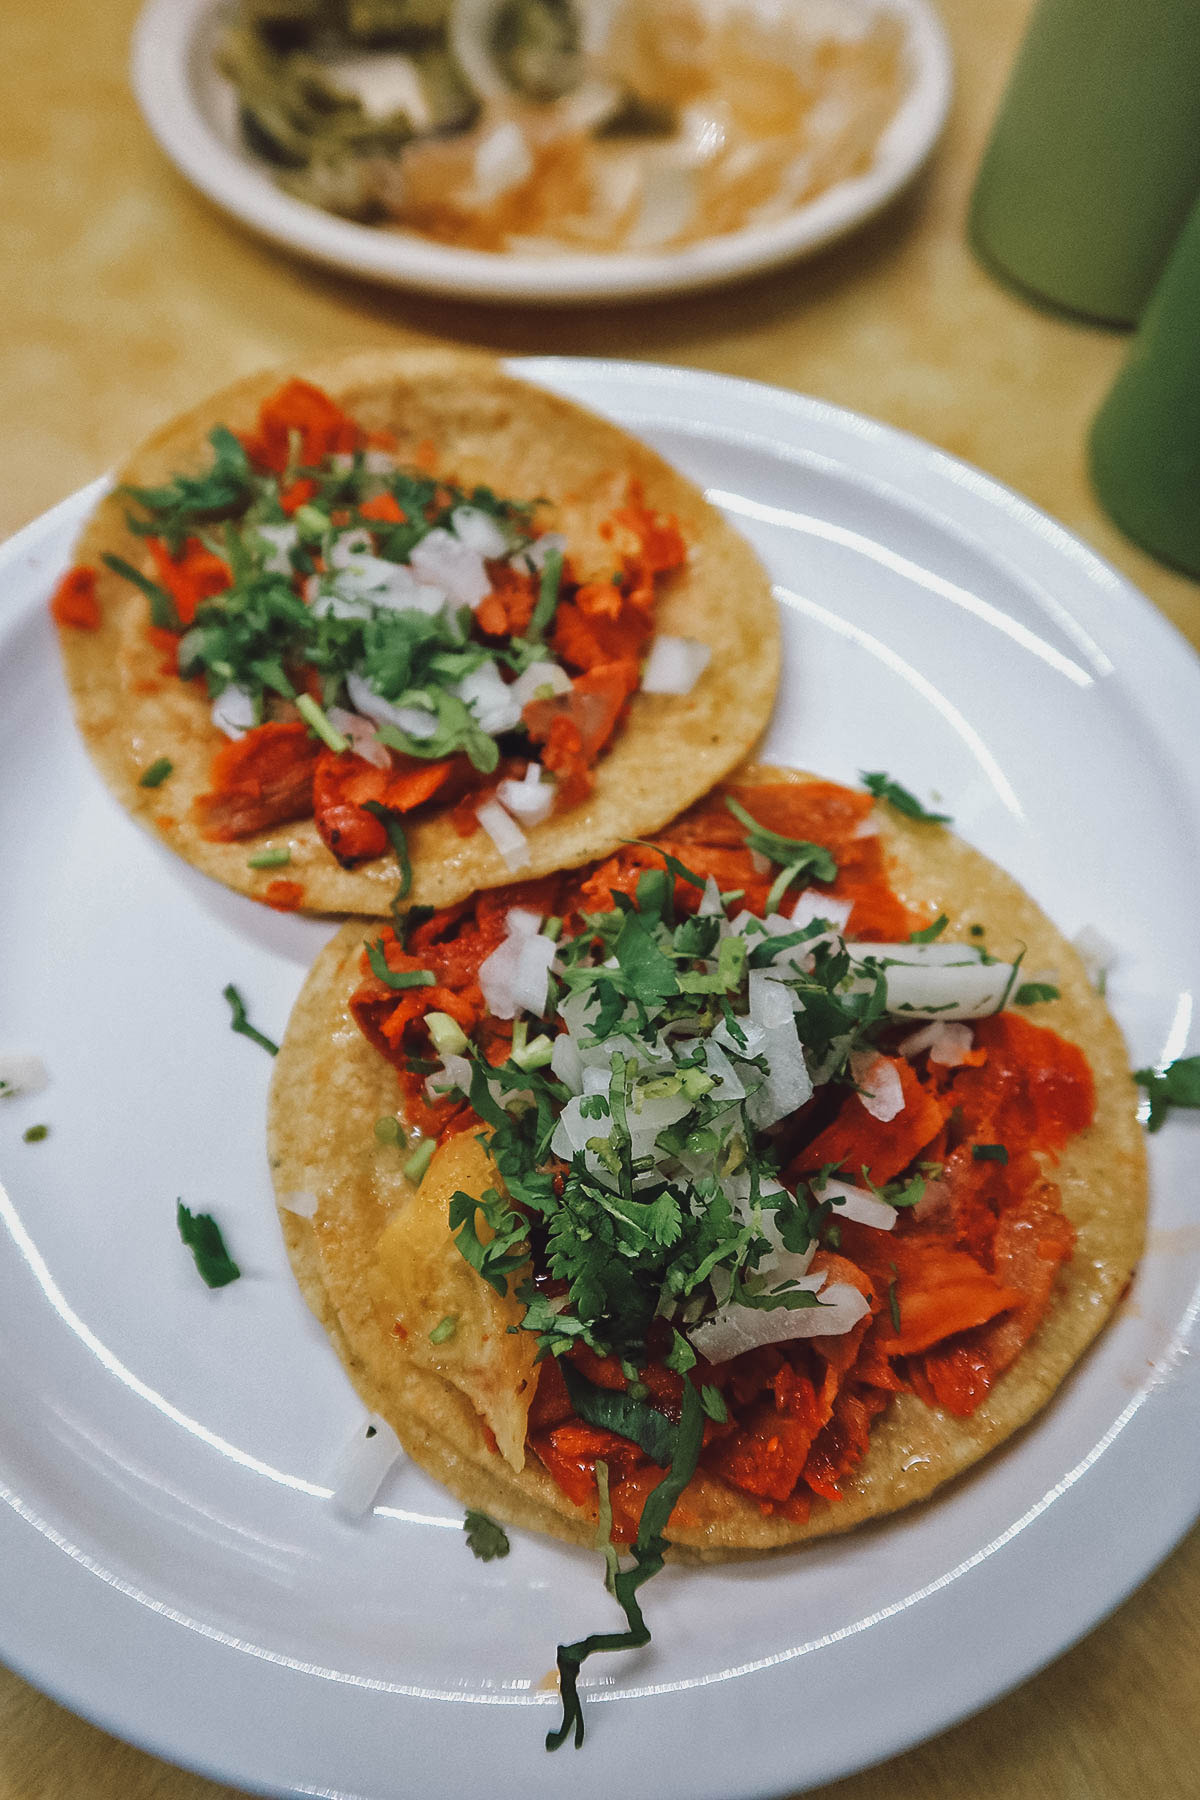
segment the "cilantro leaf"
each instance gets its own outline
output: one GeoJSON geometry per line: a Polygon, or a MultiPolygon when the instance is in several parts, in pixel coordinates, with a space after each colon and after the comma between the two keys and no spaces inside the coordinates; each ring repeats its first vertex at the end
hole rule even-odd
{"type": "Polygon", "coordinates": [[[138,785],[144,788],[151,789],[158,787],[170,776],[174,768],[173,762],[168,757],[161,757],[149,765],[140,776],[138,785]]]}
{"type": "Polygon", "coordinates": [[[478,1559],[485,1562],[506,1557],[510,1551],[510,1542],[504,1528],[484,1512],[474,1509],[467,1509],[463,1526],[468,1546],[478,1559]]]}
{"type": "Polygon", "coordinates": [[[1145,1068],[1134,1072],[1134,1080],[1146,1090],[1149,1103],[1148,1129],[1154,1133],[1160,1129],[1171,1107],[1200,1108],[1200,1054],[1177,1059],[1160,1070],[1145,1068]]]}
{"type": "Polygon", "coordinates": [[[384,827],[398,864],[400,880],[392,905],[393,915],[397,904],[407,898],[412,886],[412,866],[408,850],[406,833],[402,821],[402,815],[380,802],[368,800],[362,803],[363,809],[374,815],[384,827]]]}
{"type": "Polygon", "coordinates": [[[382,937],[368,942],[365,947],[369,965],[376,978],[395,991],[418,987],[436,985],[436,977],[428,970],[393,970],[386,961],[382,937]]]}
{"type": "Polygon", "coordinates": [[[143,592],[149,602],[151,622],[157,628],[180,632],[183,628],[173,598],[166,589],[146,576],[123,558],[105,553],[100,558],[112,571],[129,581],[143,592]]]}
{"type": "Polygon", "coordinates": [[[546,1735],[546,1750],[558,1749],[573,1730],[576,1749],[583,1744],[585,1732],[582,1704],[578,1692],[578,1673],[585,1659],[595,1653],[643,1647],[651,1638],[637,1599],[638,1589],[664,1566],[665,1530],[674,1506],[696,1470],[702,1440],[705,1414],[699,1393],[689,1380],[683,1383],[682,1406],[669,1471],[646,1498],[633,1553],[634,1567],[619,1571],[611,1580],[612,1591],[625,1614],[628,1628],[623,1632],[594,1634],[573,1644],[558,1646],[557,1659],[564,1716],[558,1728],[546,1735]]]}
{"type": "Polygon", "coordinates": [[[192,1252],[198,1272],[209,1288],[219,1288],[239,1278],[241,1271],[228,1252],[219,1227],[210,1214],[192,1214],[180,1199],[177,1203],[177,1226],[181,1240],[192,1252]]]}
{"type": "Polygon", "coordinates": [[[1044,982],[1029,982],[1018,987],[1013,997],[1013,1003],[1020,1006],[1027,1006],[1039,1003],[1052,1001],[1059,998],[1060,990],[1055,984],[1044,982]]]}
{"type": "Polygon", "coordinates": [[[541,573],[538,598],[525,636],[527,642],[541,643],[557,609],[563,568],[563,557],[561,551],[553,549],[546,554],[541,573]]]}
{"type": "Polygon", "coordinates": [[[223,996],[230,1006],[232,1015],[231,1028],[234,1032],[246,1036],[273,1055],[278,1054],[279,1046],[249,1023],[244,1003],[237,988],[232,984],[228,984],[223,991],[223,996]]]}
{"type": "Polygon", "coordinates": [[[942,913],[926,928],[910,933],[908,941],[915,944],[930,943],[936,941],[943,933],[949,922],[947,915],[942,913]]]}
{"type": "Polygon", "coordinates": [[[952,824],[952,816],[930,811],[907,789],[883,772],[859,772],[864,786],[874,797],[885,801],[903,815],[915,821],[945,824],[952,824]]]}
{"type": "Polygon", "coordinates": [[[199,476],[179,474],[169,483],[155,488],[126,485],[121,491],[151,515],[143,520],[129,516],[129,525],[137,534],[163,536],[173,554],[177,554],[184,540],[198,525],[234,515],[249,505],[254,495],[254,477],[247,453],[238,438],[223,425],[217,425],[208,435],[214,455],[210,468],[199,476]]]}
{"type": "Polygon", "coordinates": [[[576,1414],[586,1423],[610,1430],[638,1445],[653,1462],[664,1468],[669,1464],[677,1428],[663,1413],[626,1391],[600,1387],[588,1381],[568,1361],[561,1365],[569,1397],[576,1414]]]}

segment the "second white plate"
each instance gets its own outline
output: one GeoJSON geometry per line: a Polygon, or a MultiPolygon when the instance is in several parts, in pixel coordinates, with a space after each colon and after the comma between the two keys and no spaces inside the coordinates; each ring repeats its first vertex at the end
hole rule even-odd
{"type": "Polygon", "coordinates": [[[941,133],[951,97],[951,60],[945,33],[931,0],[883,0],[903,24],[912,72],[910,88],[866,172],[837,184],[782,219],[668,251],[535,257],[455,248],[408,231],[375,228],[340,218],[288,195],[276,185],[266,164],[252,156],[240,142],[233,91],[214,66],[224,0],[147,0],[133,38],[132,81],[142,113],[163,150],[190,181],[219,206],[274,241],[315,260],[390,284],[489,302],[517,302],[527,305],[602,302],[685,292],[747,276],[814,252],[873,216],[903,189],[923,165],[941,133]]]}

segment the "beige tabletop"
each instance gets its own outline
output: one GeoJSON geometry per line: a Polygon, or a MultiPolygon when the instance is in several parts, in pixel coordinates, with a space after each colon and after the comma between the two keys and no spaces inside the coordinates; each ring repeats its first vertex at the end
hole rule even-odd
{"type": "MultiPolygon", "coordinates": [[[[303,266],[258,242],[195,196],[155,149],[130,100],[124,65],[137,0],[6,0],[0,7],[0,214],[5,238],[0,407],[9,446],[0,483],[0,531],[12,530],[109,466],[158,421],[242,373],[334,347],[453,340],[518,351],[645,357],[774,382],[883,418],[964,457],[1032,498],[1125,572],[1200,647],[1200,585],[1168,572],[1132,547],[1099,512],[1083,473],[1084,430],[1122,359],[1127,339],[1041,314],[986,278],[964,247],[965,204],[986,131],[1030,7],[1030,0],[939,0],[956,50],[958,93],[950,128],[929,175],[884,218],[819,259],[723,294],[605,311],[516,312],[403,296],[303,266]]],[[[1195,1800],[1200,1791],[1200,1534],[1194,1532],[1143,1589],[1081,1645],[986,1712],[881,1767],[819,1791],[827,1800],[1195,1800]]],[[[211,1800],[233,1793],[109,1739],[0,1669],[0,1800],[211,1800]]]]}

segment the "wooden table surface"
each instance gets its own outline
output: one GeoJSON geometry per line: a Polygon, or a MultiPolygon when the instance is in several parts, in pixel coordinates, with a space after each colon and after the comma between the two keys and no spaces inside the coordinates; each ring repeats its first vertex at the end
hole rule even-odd
{"type": "MultiPolygon", "coordinates": [[[[939,0],[956,53],[958,93],[950,128],[928,176],[882,219],[814,261],[712,296],[593,311],[521,312],[398,295],[307,267],[261,244],[194,195],[154,148],[129,96],[124,66],[137,0],[60,0],[40,6],[12,0],[0,10],[0,158],[6,243],[0,405],[9,444],[0,491],[0,532],[13,529],[103,470],[162,419],[244,372],[344,346],[452,340],[520,351],[643,357],[771,381],[883,418],[964,457],[1032,498],[1118,566],[1200,647],[1200,585],[1170,573],[1133,548],[1099,512],[1083,473],[1084,430],[1124,356],[1127,339],[1037,311],[985,277],[964,246],[964,216],[973,173],[1031,0],[939,0]]],[[[1200,1794],[1200,1533],[1193,1533],[1146,1586],[1081,1645],[986,1712],[883,1766],[819,1790],[825,1800],[1191,1800],[1200,1794]]],[[[0,1800],[215,1800],[233,1793],[112,1740],[0,1669],[0,1800]]]]}

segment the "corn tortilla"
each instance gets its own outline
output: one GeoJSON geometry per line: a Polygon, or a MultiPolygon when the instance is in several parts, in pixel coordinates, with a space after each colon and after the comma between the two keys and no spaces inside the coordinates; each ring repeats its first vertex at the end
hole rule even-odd
{"type": "MultiPolygon", "coordinates": [[[[886,842],[890,879],[904,904],[947,913],[944,941],[970,942],[969,925],[983,923],[990,952],[1007,960],[1025,947],[1027,968],[1052,969],[1061,997],[1037,1007],[1035,1019],[1085,1049],[1097,1088],[1095,1121],[1048,1167],[1078,1239],[1040,1327],[973,1416],[962,1419],[927,1406],[913,1394],[898,1394],[873,1428],[869,1449],[835,1503],[816,1498],[806,1524],[763,1515],[752,1499],[701,1475],[687,1491],[695,1528],[671,1527],[672,1540],[685,1556],[708,1561],[776,1549],[846,1530],[923,1498],[1008,1438],[1046,1403],[1117,1305],[1142,1249],[1147,1191],[1146,1160],[1122,1035],[1071,946],[1012,878],[944,828],[908,820],[879,805],[874,818],[886,842]]],[[[270,1160],[278,1194],[310,1189],[320,1200],[313,1222],[281,1211],[288,1249],[299,1283],[367,1404],[390,1420],[411,1456],[462,1500],[503,1520],[585,1545],[594,1539],[595,1519],[569,1502],[533,1455],[518,1473],[488,1443],[479,1415],[424,1344],[420,1360],[396,1337],[394,1296],[380,1276],[380,1247],[390,1219],[417,1202],[394,1146],[377,1145],[373,1123],[398,1105],[395,1072],[361,1035],[347,1008],[358,979],[364,929],[352,922],[325,947],[297,1002],[275,1067],[269,1122],[270,1160]]],[[[441,1160],[459,1139],[438,1153],[421,1189],[421,1204],[444,1206],[464,1175],[459,1159],[441,1160]]],[[[789,771],[739,770],[738,781],[805,780],[789,771]]],[[[471,1192],[488,1185],[486,1158],[471,1192]]]]}
{"type": "MultiPolygon", "coordinates": [[[[521,875],[539,875],[606,854],[625,836],[651,833],[721,778],[747,753],[768,722],[779,674],[779,625],[767,576],[748,545],[687,481],[654,452],[608,421],[506,374],[493,358],[472,352],[375,350],[286,371],[324,389],[365,428],[396,433],[400,460],[414,461],[420,444],[433,442],[440,473],[468,487],[484,483],[508,498],[547,498],[575,556],[608,557],[597,527],[624,499],[628,478],[640,479],[648,506],[677,517],[690,551],[688,565],[665,582],[654,614],[657,631],[701,640],[713,649],[710,663],[688,696],[634,694],[624,726],[597,766],[595,790],[584,803],[527,831],[531,860],[521,875]]],[[[260,899],[281,875],[303,891],[302,910],[385,915],[396,886],[396,864],[390,854],[344,870],[327,850],[311,818],[275,827],[229,844],[204,838],[191,809],[208,789],[211,757],[222,741],[203,691],[161,671],[161,653],[147,640],[145,598],[100,560],[107,553],[149,570],[144,542],[128,529],[122,495],[114,488],[86,524],[74,560],[97,568],[101,628],[59,632],[65,668],[80,730],[102,774],[127,811],[195,866],[236,890],[260,899]],[[267,848],[290,852],[286,868],[251,869],[247,858],[267,848]],[[146,768],[165,756],[172,764],[171,776],[156,788],[139,785],[146,768]]],[[[286,377],[276,370],[239,381],[163,427],[120,470],[117,484],[154,485],[205,466],[207,433],[219,423],[241,433],[253,429],[260,404],[286,377]]],[[[441,906],[513,877],[484,831],[463,839],[445,813],[432,812],[407,829],[414,872],[410,901],[441,906]]]]}

